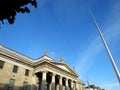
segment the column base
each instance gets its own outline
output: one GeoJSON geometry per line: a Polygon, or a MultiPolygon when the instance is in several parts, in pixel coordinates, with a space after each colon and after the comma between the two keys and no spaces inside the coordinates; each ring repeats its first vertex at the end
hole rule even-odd
{"type": "Polygon", "coordinates": [[[59,85],[59,90],[62,90],[62,85],[59,85]]]}
{"type": "Polygon", "coordinates": [[[41,84],[41,90],[47,90],[47,85],[46,81],[42,81],[41,84]]]}
{"type": "Polygon", "coordinates": [[[55,83],[52,83],[52,90],[55,90],[55,83]]]}
{"type": "Polygon", "coordinates": [[[65,89],[66,90],[70,90],[70,89],[67,85],[65,89]]]}

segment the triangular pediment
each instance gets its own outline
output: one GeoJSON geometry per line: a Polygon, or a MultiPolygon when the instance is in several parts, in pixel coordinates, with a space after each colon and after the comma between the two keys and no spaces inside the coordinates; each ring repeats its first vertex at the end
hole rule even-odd
{"type": "Polygon", "coordinates": [[[71,71],[68,69],[69,68],[64,65],[55,65],[62,69],[69,72],[71,71]]]}
{"type": "Polygon", "coordinates": [[[68,65],[64,62],[65,63],[61,62],[57,62],[56,64],[56,62],[54,63],[55,65],[56,66],[66,71],[75,75],[77,75],[77,73],[68,65]]]}
{"type": "Polygon", "coordinates": [[[67,74],[67,72],[72,74],[76,76],[78,76],[74,69],[73,69],[67,64],[63,61],[61,61],[59,62],[55,60],[50,57],[45,55],[46,56],[42,56],[42,57],[37,59],[37,60],[34,61],[34,65],[42,64],[41,65],[42,67],[43,63],[45,63],[49,65],[53,65],[51,66],[55,68],[57,69],[57,68],[61,70],[64,70],[67,74]]]}

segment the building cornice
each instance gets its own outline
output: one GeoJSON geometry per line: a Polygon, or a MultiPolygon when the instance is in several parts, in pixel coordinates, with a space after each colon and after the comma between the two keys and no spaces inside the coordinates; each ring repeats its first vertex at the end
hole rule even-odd
{"type": "Polygon", "coordinates": [[[22,54],[15,51],[4,46],[0,45],[0,52],[5,55],[16,59],[18,60],[22,60],[22,62],[34,63],[32,62],[34,61],[30,58],[22,54]]]}

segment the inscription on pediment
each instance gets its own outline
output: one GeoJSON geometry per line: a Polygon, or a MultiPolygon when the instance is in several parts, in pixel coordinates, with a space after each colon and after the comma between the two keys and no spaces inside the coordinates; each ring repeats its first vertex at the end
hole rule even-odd
{"type": "Polygon", "coordinates": [[[55,65],[62,69],[66,71],[71,72],[66,66],[62,65],[55,65]]]}

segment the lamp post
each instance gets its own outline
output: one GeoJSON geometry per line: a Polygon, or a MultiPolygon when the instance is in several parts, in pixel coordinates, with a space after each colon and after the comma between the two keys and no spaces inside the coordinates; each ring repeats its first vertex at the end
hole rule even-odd
{"type": "Polygon", "coordinates": [[[101,38],[107,52],[109,56],[111,62],[114,69],[119,82],[120,84],[120,73],[116,64],[113,58],[108,46],[103,36],[99,26],[97,23],[97,21],[96,21],[94,16],[91,10],[89,9],[90,14],[92,18],[97,29],[101,38]]]}

